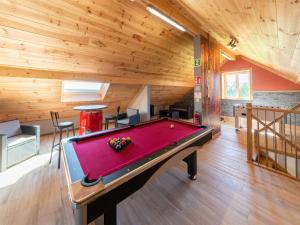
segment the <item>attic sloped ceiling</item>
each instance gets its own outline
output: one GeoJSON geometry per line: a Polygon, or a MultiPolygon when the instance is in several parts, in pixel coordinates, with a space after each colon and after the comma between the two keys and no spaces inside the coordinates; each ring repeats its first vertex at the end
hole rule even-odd
{"type": "Polygon", "coordinates": [[[296,0],[214,0],[167,0],[170,6],[176,9],[200,27],[203,30],[207,32],[225,47],[230,40],[230,35],[235,37],[239,40],[237,55],[242,55],[250,59],[258,62],[279,72],[283,76],[288,79],[295,82],[300,82],[300,1],[296,0]]]}
{"type": "Polygon", "coordinates": [[[76,1],[70,0],[0,0],[0,76],[42,78],[95,80],[113,83],[126,83],[182,86],[193,87],[193,44],[191,36],[175,29],[149,13],[141,3],[137,1],[121,0],[80,0],[76,1]]]}

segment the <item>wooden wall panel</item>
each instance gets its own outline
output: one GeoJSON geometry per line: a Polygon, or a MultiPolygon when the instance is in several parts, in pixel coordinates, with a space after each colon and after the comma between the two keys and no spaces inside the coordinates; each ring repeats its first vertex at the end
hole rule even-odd
{"type": "Polygon", "coordinates": [[[158,107],[167,106],[168,106],[177,102],[181,101],[183,97],[191,91],[193,90],[193,87],[182,87],[162,86],[152,86],[151,89],[151,103],[158,107]]]}
{"type": "Polygon", "coordinates": [[[220,59],[219,48],[218,44],[214,41],[203,39],[201,39],[201,51],[200,49],[201,55],[200,57],[201,61],[201,73],[202,95],[202,118],[203,124],[206,124],[214,128],[215,133],[220,131],[221,127],[220,119],[221,107],[221,82],[220,59]]]}
{"type": "Polygon", "coordinates": [[[76,72],[76,79],[109,80],[113,83],[127,83],[131,80],[138,84],[147,84],[181,86],[193,86],[193,77],[192,58],[193,50],[192,37],[185,33],[176,30],[149,13],[140,1],[94,0],[13,0],[0,0],[0,7],[0,76],[25,76],[56,79],[69,79],[76,72]]]}
{"type": "MultiPolygon", "coordinates": [[[[78,112],[72,109],[74,106],[84,104],[106,104],[110,107],[103,112],[108,113],[115,113],[117,106],[120,105],[122,110],[126,110],[130,101],[134,98],[141,87],[141,85],[118,84],[111,84],[105,97],[102,102],[83,102],[61,103],[61,95],[62,81],[53,79],[43,79],[21,78],[2,77],[0,80],[0,121],[5,121],[14,119],[18,119],[22,122],[36,121],[50,119],[49,113],[51,110],[59,112],[62,118],[74,117],[78,116],[78,112]]],[[[155,85],[151,87],[151,103],[154,104],[157,109],[181,101],[183,97],[194,88],[188,87],[183,87],[161,86],[155,85]]]]}
{"type": "MultiPolygon", "coordinates": [[[[18,119],[22,122],[34,121],[50,119],[49,113],[51,110],[59,112],[62,118],[78,116],[78,112],[72,109],[75,105],[86,104],[96,104],[100,102],[87,102],[63,103],[60,101],[61,95],[62,82],[60,80],[19,78],[6,78],[2,77],[0,80],[0,121],[12,120],[13,119],[18,119]]],[[[122,110],[126,109],[130,101],[136,94],[141,85],[112,84],[109,89],[102,103],[106,104],[110,107],[104,111],[107,113],[115,112],[118,105],[121,105],[122,110]]]]}

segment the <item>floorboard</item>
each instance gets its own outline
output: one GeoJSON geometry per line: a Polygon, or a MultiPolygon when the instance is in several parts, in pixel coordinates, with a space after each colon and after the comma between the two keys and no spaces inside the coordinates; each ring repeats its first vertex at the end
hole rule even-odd
{"type": "MultiPolygon", "coordinates": [[[[222,124],[222,133],[199,150],[198,159],[198,175],[196,181],[190,181],[186,176],[184,163],[179,163],[177,167],[172,168],[155,181],[150,183],[118,205],[118,225],[125,225],[225,225],[258,224],[299,224],[300,218],[300,182],[246,163],[246,140],[245,131],[236,131],[231,124],[222,124]]],[[[41,154],[26,161],[0,174],[0,225],[73,225],[74,223],[63,170],[57,170],[57,151],[51,165],[48,164],[51,141],[51,135],[41,137],[41,154]]]]}

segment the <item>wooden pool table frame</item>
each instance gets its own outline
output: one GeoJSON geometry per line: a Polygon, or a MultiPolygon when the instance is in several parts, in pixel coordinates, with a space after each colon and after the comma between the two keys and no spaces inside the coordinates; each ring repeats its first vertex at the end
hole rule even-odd
{"type": "MultiPolygon", "coordinates": [[[[82,186],[81,181],[84,176],[84,174],[73,146],[72,142],[99,136],[104,134],[117,132],[121,129],[131,129],[130,125],[129,127],[121,128],[98,132],[84,136],[65,139],[63,140],[64,158],[65,169],[70,197],[73,207],[76,225],[86,225],[95,220],[102,215],[104,215],[104,225],[116,225],[117,221],[116,210],[117,204],[144,186],[148,182],[175,164],[182,160],[187,163],[187,168],[190,179],[195,179],[197,172],[197,153],[198,147],[192,146],[200,146],[209,141],[212,137],[212,129],[204,126],[200,126],[202,129],[198,132],[183,139],[174,144],[160,150],[150,156],[140,160],[117,171],[102,178],[102,182],[89,187],[82,186]]],[[[155,121],[149,121],[135,126],[144,125],[155,121]]],[[[183,121],[178,122],[185,123],[183,121]]]]}

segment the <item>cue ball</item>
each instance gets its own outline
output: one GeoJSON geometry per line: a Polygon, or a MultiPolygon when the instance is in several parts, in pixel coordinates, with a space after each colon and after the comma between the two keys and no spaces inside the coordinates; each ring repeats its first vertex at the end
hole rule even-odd
{"type": "Polygon", "coordinates": [[[175,127],[173,123],[172,125],[171,123],[170,128],[174,128],[175,127]]]}

